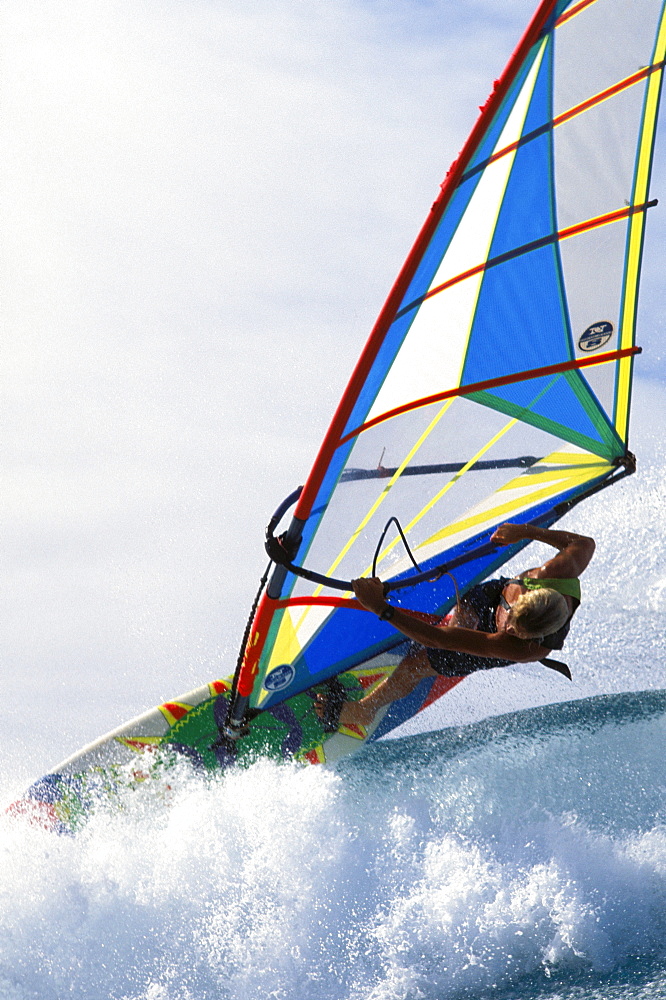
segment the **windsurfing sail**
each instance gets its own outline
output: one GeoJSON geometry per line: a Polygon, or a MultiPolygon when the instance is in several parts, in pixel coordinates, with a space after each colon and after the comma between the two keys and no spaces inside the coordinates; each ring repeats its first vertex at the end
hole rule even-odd
{"type": "Polygon", "coordinates": [[[617,479],[632,467],[628,435],[640,263],[649,198],[649,183],[666,44],[666,16],[663,0],[543,0],[446,180],[370,336],[305,485],[279,509],[269,532],[275,569],[253,617],[235,682],[235,724],[247,709],[263,710],[350,668],[368,663],[405,640],[398,632],[355,604],[348,580],[375,572],[392,587],[410,586],[398,599],[410,607],[444,614],[456,600],[450,568],[461,591],[485,578],[518,550],[491,546],[491,532],[505,520],[551,525],[573,503],[617,479]],[[280,542],[274,539],[275,524],[295,500],[292,523],[280,542]],[[413,564],[393,517],[398,521],[418,568],[413,564]]]}

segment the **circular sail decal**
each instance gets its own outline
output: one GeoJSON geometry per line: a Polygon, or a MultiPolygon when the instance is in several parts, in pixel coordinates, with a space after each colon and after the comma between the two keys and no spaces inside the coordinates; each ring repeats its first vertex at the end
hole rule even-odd
{"type": "Polygon", "coordinates": [[[292,681],[295,675],[295,668],[290,664],[283,664],[271,670],[266,677],[264,683],[265,689],[269,691],[280,691],[289,685],[292,681]]]}
{"type": "Polygon", "coordinates": [[[604,346],[609,340],[614,332],[614,328],[612,323],[608,321],[602,321],[589,326],[580,337],[578,343],[579,349],[586,352],[593,352],[604,346]]]}

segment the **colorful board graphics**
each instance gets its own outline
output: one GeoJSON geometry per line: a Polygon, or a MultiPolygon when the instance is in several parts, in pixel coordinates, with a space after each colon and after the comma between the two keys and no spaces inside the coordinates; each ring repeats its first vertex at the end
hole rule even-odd
{"type": "MultiPolygon", "coordinates": [[[[613,478],[627,454],[637,297],[653,147],[666,47],[666,17],[662,0],[543,1],[445,183],[368,341],[299,499],[288,535],[299,543],[294,560],[325,576],[346,580],[370,574],[377,542],[390,517],[399,519],[415,558],[424,570],[468,557],[455,573],[461,591],[489,576],[516,548],[483,552],[494,529],[505,520],[551,524],[562,514],[562,505],[613,478]]],[[[237,688],[252,708],[266,709],[340,672],[364,664],[402,641],[395,631],[325,585],[306,581],[279,567],[257,609],[237,688]]],[[[405,606],[444,614],[456,600],[453,581],[444,577],[403,592],[405,606]]],[[[391,584],[415,573],[394,528],[378,555],[377,573],[391,584]]]]}
{"type": "MultiPolygon", "coordinates": [[[[232,765],[247,766],[259,758],[315,764],[329,763],[361,749],[423,709],[455,685],[461,678],[439,678],[423,682],[410,698],[379,715],[371,727],[341,727],[335,734],[326,733],[313,707],[316,690],[300,694],[255,717],[249,724],[249,734],[237,742],[235,754],[222,746],[213,746],[218,737],[218,726],[225,720],[232,680],[216,681],[165,703],[135,719],[72,756],[29,788],[24,797],[10,806],[10,813],[56,833],[71,834],[80,829],[95,810],[120,804],[126,791],[149,785],[158,790],[167,806],[174,766],[184,760],[202,775],[216,773],[232,765]]],[[[339,679],[351,701],[360,698],[392,673],[401,656],[390,653],[369,666],[343,674],[339,679]]]]}

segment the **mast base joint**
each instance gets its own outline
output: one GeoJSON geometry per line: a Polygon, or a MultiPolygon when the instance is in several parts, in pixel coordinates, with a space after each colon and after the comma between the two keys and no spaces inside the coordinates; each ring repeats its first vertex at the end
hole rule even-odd
{"type": "Polygon", "coordinates": [[[220,728],[220,736],[233,741],[234,742],[244,736],[248,735],[250,731],[249,725],[243,720],[239,723],[229,722],[220,728]]]}

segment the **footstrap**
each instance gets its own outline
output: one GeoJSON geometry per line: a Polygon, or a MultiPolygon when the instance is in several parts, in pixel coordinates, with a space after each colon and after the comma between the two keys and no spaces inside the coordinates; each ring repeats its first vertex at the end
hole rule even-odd
{"type": "Polygon", "coordinates": [[[345,688],[336,677],[327,682],[327,687],[328,691],[325,704],[324,711],[321,717],[325,733],[333,733],[338,730],[341,711],[344,704],[347,699],[347,693],[345,688]]]}

